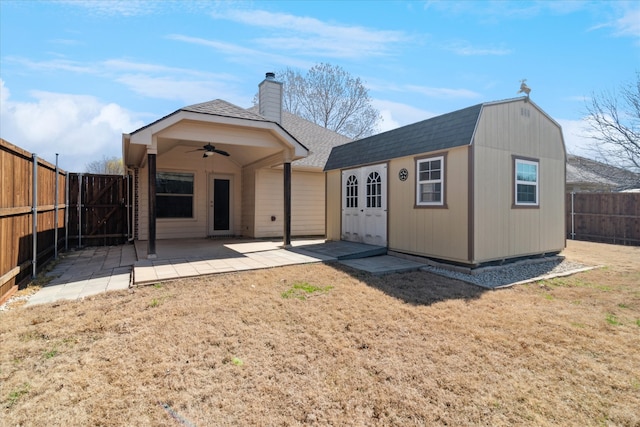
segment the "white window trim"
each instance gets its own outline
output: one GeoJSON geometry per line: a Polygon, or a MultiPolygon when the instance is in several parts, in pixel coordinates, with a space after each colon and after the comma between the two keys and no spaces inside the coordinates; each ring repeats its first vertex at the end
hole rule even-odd
{"type": "Polygon", "coordinates": [[[540,166],[538,161],[515,158],[514,171],[514,201],[516,206],[539,206],[539,170],[540,166]],[[536,179],[535,183],[528,181],[524,181],[518,180],[518,164],[525,164],[534,165],[536,168],[536,179]],[[535,186],[535,202],[522,202],[518,201],[518,184],[524,185],[535,186]]]}
{"type": "Polygon", "coordinates": [[[427,158],[416,160],[416,206],[444,206],[445,182],[444,183],[445,171],[445,167],[444,156],[438,156],[427,158]],[[421,163],[437,161],[440,160],[441,170],[440,180],[428,180],[420,181],[420,165],[421,163]],[[434,184],[439,182],[441,185],[440,189],[441,193],[440,201],[436,202],[424,202],[420,201],[421,189],[421,184],[434,184]]]}

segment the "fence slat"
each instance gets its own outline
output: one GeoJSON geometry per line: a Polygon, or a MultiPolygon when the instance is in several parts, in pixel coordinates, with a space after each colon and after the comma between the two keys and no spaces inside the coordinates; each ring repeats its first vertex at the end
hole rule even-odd
{"type": "Polygon", "coordinates": [[[55,186],[56,176],[61,186],[65,187],[68,174],[60,169],[56,170],[56,166],[40,158],[34,159],[33,154],[0,138],[0,302],[6,299],[21,286],[26,285],[34,272],[33,268],[43,266],[51,258],[57,246],[64,242],[56,241],[54,229],[57,223],[60,229],[66,227],[63,219],[67,209],[67,204],[58,204],[58,210],[61,215],[55,216],[56,200],[56,190],[55,186]],[[33,191],[34,186],[38,191],[33,191]]]}
{"type": "Polygon", "coordinates": [[[640,193],[575,193],[567,195],[567,238],[579,240],[585,240],[597,242],[636,246],[640,246],[640,193]]]}

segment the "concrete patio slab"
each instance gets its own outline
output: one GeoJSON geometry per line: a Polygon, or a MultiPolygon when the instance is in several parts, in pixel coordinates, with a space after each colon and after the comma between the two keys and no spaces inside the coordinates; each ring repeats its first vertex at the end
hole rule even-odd
{"type": "Polygon", "coordinates": [[[86,248],[62,253],[54,268],[45,275],[53,279],[39,291],[29,298],[27,306],[52,302],[60,300],[75,300],[83,298],[110,290],[127,289],[130,285],[132,267],[136,259],[134,246],[130,244],[118,246],[86,248]]]}
{"type": "Polygon", "coordinates": [[[425,266],[425,264],[388,255],[383,255],[381,256],[377,256],[358,259],[353,259],[341,260],[340,263],[359,270],[366,271],[372,274],[377,275],[415,271],[419,270],[425,266]]]}
{"type": "Polygon", "coordinates": [[[217,274],[299,264],[334,261],[374,274],[383,274],[416,270],[425,266],[421,263],[386,255],[386,248],[350,242],[327,242],[323,239],[313,239],[295,240],[290,247],[284,248],[281,241],[274,240],[208,239],[176,239],[156,241],[157,259],[147,259],[147,241],[140,241],[120,246],[87,248],[63,253],[54,268],[47,275],[53,279],[29,299],[27,305],[47,303],[63,299],[75,300],[113,290],[122,290],[134,285],[141,285],[211,274],[217,274]]]}

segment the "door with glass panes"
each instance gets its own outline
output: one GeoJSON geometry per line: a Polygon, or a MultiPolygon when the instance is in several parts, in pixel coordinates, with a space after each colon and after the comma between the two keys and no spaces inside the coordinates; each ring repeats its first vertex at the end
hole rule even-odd
{"type": "Polygon", "coordinates": [[[351,241],[383,246],[387,245],[387,164],[383,164],[342,171],[342,239],[351,241]]]}

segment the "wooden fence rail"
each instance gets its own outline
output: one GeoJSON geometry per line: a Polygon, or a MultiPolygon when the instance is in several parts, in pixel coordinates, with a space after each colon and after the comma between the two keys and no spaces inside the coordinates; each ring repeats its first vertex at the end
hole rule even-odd
{"type": "Polygon", "coordinates": [[[39,267],[52,257],[56,257],[59,249],[65,245],[65,216],[67,212],[66,195],[67,173],[59,169],[54,165],[0,138],[0,303],[5,300],[23,284],[34,277],[39,267]]]}
{"type": "Polygon", "coordinates": [[[640,193],[569,193],[566,200],[567,212],[566,222],[568,239],[583,240],[624,245],[640,246],[640,193]]]}

